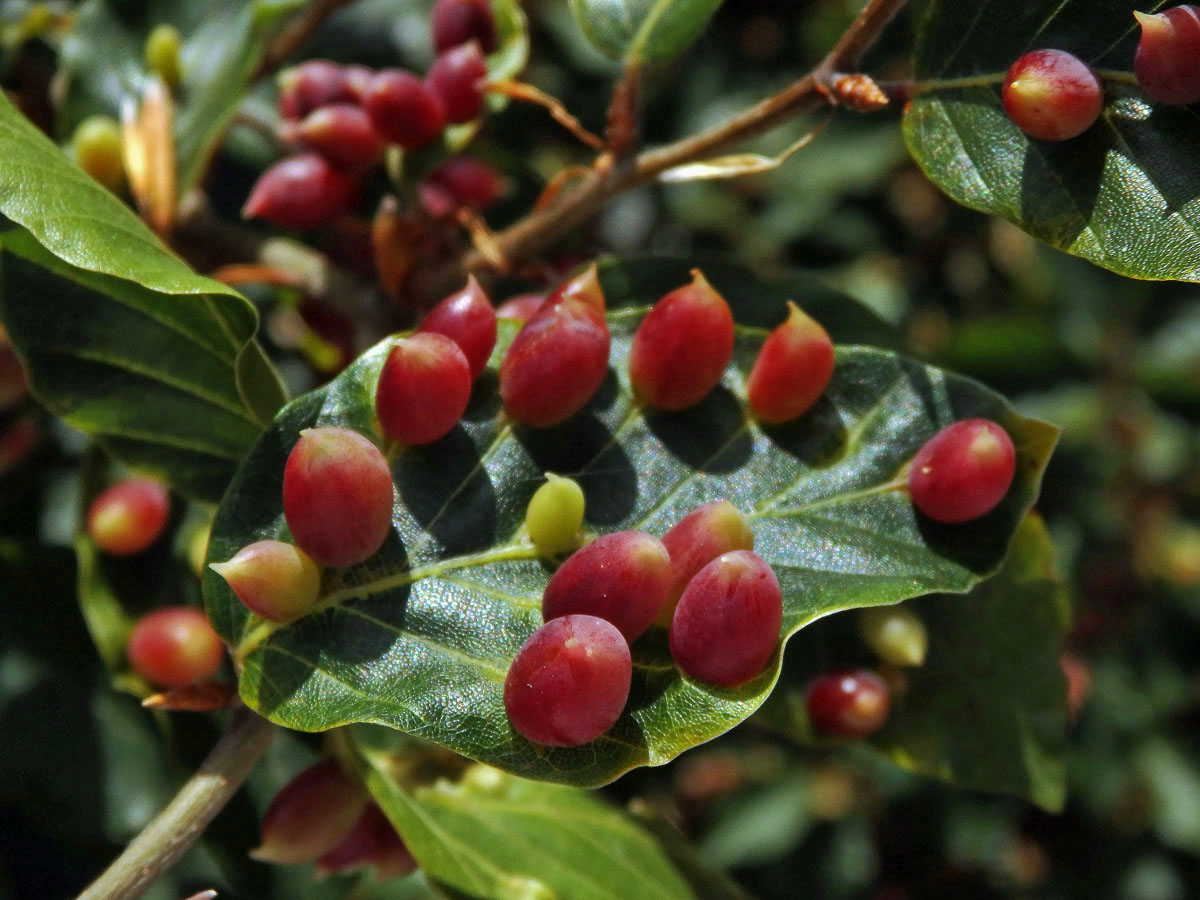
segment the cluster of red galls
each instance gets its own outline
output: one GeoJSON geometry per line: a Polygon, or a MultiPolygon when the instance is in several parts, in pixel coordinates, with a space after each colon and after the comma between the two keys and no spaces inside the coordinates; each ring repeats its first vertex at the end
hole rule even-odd
{"type": "Polygon", "coordinates": [[[370,867],[381,880],[409,874],[416,868],[416,862],[400,837],[377,805],[371,801],[362,784],[347,775],[335,760],[325,759],[299,773],[278,792],[263,817],[261,825],[262,842],[250,855],[259,861],[281,864],[315,863],[318,874],[345,873],[370,867]]]}
{"type": "MultiPolygon", "coordinates": [[[[259,217],[285,228],[305,230],[330,224],[349,212],[357,204],[362,176],[378,164],[388,143],[412,152],[435,140],[448,125],[473,121],[482,112],[487,73],[484,55],[496,49],[498,32],[488,0],[438,0],[432,15],[433,37],[438,56],[424,77],[399,69],[374,70],[360,65],[343,66],[327,60],[309,60],[280,77],[281,137],[298,152],[265,170],[242,210],[245,217],[259,217]]],[[[418,193],[430,214],[443,215],[450,206],[484,207],[499,195],[503,185],[491,168],[463,156],[448,160],[424,179],[418,193]]]]}
{"type": "MultiPolygon", "coordinates": [[[[1063,50],[1041,49],[1022,54],[1006,73],[1002,97],[1005,110],[1012,121],[1030,136],[1043,140],[1062,141],[1080,135],[1095,123],[1103,107],[1103,88],[1097,73],[1076,56],[1063,50]]],[[[1134,60],[1134,73],[1143,92],[1152,100],[1167,104],[1184,105],[1200,102],[1200,6],[1181,5],[1157,14],[1134,13],[1142,29],[1134,60]]]]}

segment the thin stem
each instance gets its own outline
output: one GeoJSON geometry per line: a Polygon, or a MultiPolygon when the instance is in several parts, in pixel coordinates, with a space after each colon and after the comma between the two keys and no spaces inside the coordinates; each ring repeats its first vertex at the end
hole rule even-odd
{"type": "Polygon", "coordinates": [[[350,4],[354,0],[314,0],[313,4],[308,7],[279,34],[268,48],[254,75],[256,79],[272,73],[281,67],[335,11],[350,4]]]}
{"type": "MultiPolygon", "coordinates": [[[[850,69],[903,6],[907,0],[871,0],[817,69],[776,94],[715,127],[662,147],[649,150],[626,162],[613,164],[602,156],[574,189],[562,192],[556,202],[535,211],[496,236],[496,245],[509,265],[523,262],[559,237],[598,213],[613,197],[653,181],[661,173],[676,166],[708,158],[791,119],[830,102],[823,88],[831,73],[850,69]]],[[[488,260],[475,250],[435,282],[437,288],[459,283],[467,272],[489,268],[488,260]]]]}
{"type": "Polygon", "coordinates": [[[198,770],[159,814],[127,847],[123,853],[76,900],[134,900],[181,857],[238,789],[269,745],[276,726],[244,707],[235,713],[229,728],[198,770]]]}

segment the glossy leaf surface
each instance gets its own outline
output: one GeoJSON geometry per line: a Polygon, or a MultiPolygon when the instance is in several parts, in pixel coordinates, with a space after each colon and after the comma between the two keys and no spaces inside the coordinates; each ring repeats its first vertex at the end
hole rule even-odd
{"type": "MultiPolygon", "coordinates": [[[[938,0],[927,12],[914,59],[915,78],[930,90],[915,97],[904,117],[904,133],[911,152],[928,176],[954,199],[978,210],[1003,217],[1051,245],[1124,275],[1152,279],[1200,280],[1200,115],[1196,108],[1150,103],[1133,82],[1132,65],[1139,32],[1129,3],[1118,0],[1069,0],[1056,4],[969,4],[938,0]],[[1006,117],[999,96],[1005,69],[1025,51],[1049,47],[1070,51],[1101,72],[1107,99],[1098,122],[1077,138],[1058,143],[1028,138],[1006,117]]],[[[1144,9],[1149,12],[1170,5],[1161,1],[1144,9]]]]}
{"type": "Polygon", "coordinates": [[[631,62],[661,62],[681,52],[700,34],[721,5],[722,0],[570,0],[571,9],[582,30],[596,47],[609,56],[631,62]]]}
{"type": "MultiPolygon", "coordinates": [[[[205,576],[208,612],[242,664],[241,693],[247,703],[280,724],[316,731],[355,721],[384,723],[523,776],[581,784],[603,784],[635,765],[658,764],[733,727],[763,702],[779,674],[779,652],[761,675],[740,688],[726,691],[683,679],[670,660],[665,631],[654,627],[633,645],[635,672],[629,706],[609,734],[581,748],[546,750],[516,736],[501,705],[503,679],[516,650],[540,623],[540,597],[550,574],[523,533],[525,507],[547,470],[572,476],[586,495],[585,528],[599,533],[637,527],[659,535],[699,503],[726,498],[748,513],[759,553],[772,565],[784,590],[784,634],[838,609],[890,602],[935,591],[966,591],[999,565],[1013,530],[1033,500],[1057,430],[1019,415],[982,386],[879,350],[843,346],[829,393],[806,418],[765,432],[748,421],[741,396],[743,381],[766,332],[744,327],[722,387],[694,409],[675,414],[647,413],[632,403],[624,363],[632,336],[654,294],[632,292],[608,298],[614,306],[639,303],[610,315],[614,349],[611,375],[588,409],[559,428],[540,430],[513,427],[498,406],[494,376],[484,373],[463,423],[439,443],[390,453],[397,494],[393,531],[377,556],[352,569],[327,571],[317,611],[288,627],[275,627],[253,620],[214,573],[205,576]],[[940,526],[917,517],[904,489],[903,469],[922,442],[951,420],[983,415],[1003,423],[1019,446],[1018,477],[1006,500],[987,518],[960,526],[940,526]]],[[[371,395],[387,350],[386,342],[367,352],[326,388],[310,393],[285,408],[235,477],[214,525],[209,560],[225,560],[252,540],[285,535],[280,492],[282,466],[300,430],[320,423],[348,426],[379,441],[371,395]]],[[[493,366],[515,332],[510,322],[501,335],[493,366]]]]}

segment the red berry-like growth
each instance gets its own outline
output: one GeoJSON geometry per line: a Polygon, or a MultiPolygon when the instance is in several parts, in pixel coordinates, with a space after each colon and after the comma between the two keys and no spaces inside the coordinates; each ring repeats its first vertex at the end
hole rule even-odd
{"type": "Polygon", "coordinates": [[[324,157],[316,153],[307,153],[285,159],[268,168],[260,177],[242,211],[243,218],[262,218],[283,228],[306,230],[331,224],[352,209],[358,198],[358,184],[352,177],[331,165],[324,157]]]}
{"type": "Polygon", "coordinates": [[[584,407],[599,388],[606,376],[611,339],[604,317],[582,301],[568,300],[556,306],[540,309],[522,328],[508,348],[502,361],[499,374],[500,392],[506,409],[518,422],[538,427],[548,427],[564,421],[584,407]]]}
{"type": "Polygon", "coordinates": [[[699,506],[674,525],[663,537],[662,541],[670,556],[673,570],[673,581],[668,601],[660,612],[657,623],[669,628],[680,597],[688,584],[702,568],[723,554],[738,550],[754,550],[754,537],[742,512],[729,501],[715,501],[699,506]]]}
{"type": "Polygon", "coordinates": [[[372,556],[382,545],[390,529],[393,500],[393,485],[387,461],[375,444],[356,432],[336,426],[323,426],[302,431],[286,462],[283,483],[283,504],[286,521],[296,543],[320,565],[338,567],[354,565],[372,556]]]}
{"type": "Polygon", "coordinates": [[[890,708],[889,691],[883,679],[870,670],[839,669],[822,674],[811,683],[806,694],[806,707],[810,721],[817,729],[832,735],[849,738],[861,738],[877,732],[886,722],[890,708]]]}
{"type": "Polygon", "coordinates": [[[1156,14],[1133,13],[1141,27],[1141,36],[1134,60],[1134,71],[1140,86],[1147,96],[1162,103],[1186,105],[1200,102],[1200,7],[1192,5],[1181,5],[1156,14]]]}
{"type": "Polygon", "coordinates": [[[562,283],[545,298],[544,306],[554,306],[568,299],[584,302],[602,315],[606,312],[606,301],[599,278],[598,267],[594,262],[582,272],[562,283]]]}
{"type": "Polygon", "coordinates": [[[451,339],[460,347],[468,362],[472,379],[477,378],[485,368],[495,345],[497,333],[497,318],[487,294],[472,275],[463,289],[446,297],[432,309],[418,327],[418,331],[441,334],[451,339]]]}
{"type": "Polygon", "coordinates": [[[264,815],[261,825],[262,843],[249,854],[260,861],[282,864],[297,864],[316,860],[332,850],[348,835],[360,818],[367,803],[367,795],[361,785],[349,778],[335,761],[326,759],[304,770],[285,785],[274,798],[264,815]]]}
{"type": "Polygon", "coordinates": [[[431,16],[431,22],[434,46],[439,53],[468,42],[477,41],[484,53],[492,53],[497,48],[497,34],[494,16],[489,0],[436,0],[431,16]]]}
{"type": "Polygon", "coordinates": [[[422,80],[412,73],[400,70],[385,70],[378,73],[369,84],[362,102],[376,131],[387,140],[407,150],[415,150],[425,145],[442,132],[446,123],[446,112],[440,99],[422,80]]]}
{"type": "Polygon", "coordinates": [[[632,662],[628,644],[614,625],[602,619],[586,615],[569,615],[548,622],[535,631],[518,652],[507,674],[504,690],[504,704],[513,728],[530,741],[547,746],[570,747],[588,743],[606,732],[619,718],[627,700],[632,678],[632,662]]]}
{"type": "Polygon", "coordinates": [[[546,294],[534,293],[523,293],[512,297],[500,304],[496,309],[497,318],[509,319],[519,321],[526,321],[534,315],[542,306],[546,298],[546,294]]]}
{"type": "Polygon", "coordinates": [[[543,619],[548,621],[565,615],[579,613],[601,618],[613,624],[630,644],[642,635],[655,620],[670,591],[673,579],[671,559],[663,543],[651,535],[637,531],[623,531],[602,536],[570,556],[552,576],[544,592],[542,603],[543,619]]]}
{"type": "Polygon", "coordinates": [[[142,477],[135,477],[115,483],[96,497],[90,505],[87,517],[87,531],[92,540],[103,552],[117,556],[135,555],[147,549],[162,534],[169,516],[170,504],[168,490],[158,482],[142,477]]]}
{"type": "Polygon", "coordinates": [[[445,161],[418,184],[418,196],[424,209],[435,218],[448,218],[461,208],[484,210],[503,195],[506,189],[505,181],[493,167],[482,161],[464,156],[455,156],[445,161]]]}
{"type": "Polygon", "coordinates": [[[1073,54],[1060,50],[1047,49],[1028,52],[1017,59],[1008,70],[1003,87],[1002,100],[1007,115],[1021,130],[1035,138],[1053,141],[1067,140],[1083,133],[1098,119],[1103,105],[1103,91],[1101,83],[1090,67],[1073,54]]]}
{"type": "Polygon", "coordinates": [[[423,445],[442,438],[452,430],[461,418],[470,400],[472,376],[467,358],[457,344],[445,335],[432,332],[422,332],[397,341],[392,347],[381,371],[376,394],[376,410],[383,432],[391,439],[412,445],[423,445]]]}
{"type": "Polygon", "coordinates": [[[374,166],[381,158],[384,143],[375,130],[368,115],[360,106],[342,103],[322,107],[309,114],[295,130],[295,137],[309,148],[317,152],[336,167],[351,172],[362,172],[374,166]]]}
{"type": "Polygon", "coordinates": [[[329,60],[313,59],[305,62],[294,68],[284,71],[279,77],[280,94],[279,109],[284,120],[300,120],[316,109],[329,104],[343,102],[354,102],[353,94],[348,85],[345,72],[341,66],[329,60]]]}
{"type": "Polygon", "coordinates": [[[227,562],[212,564],[211,568],[225,579],[241,602],[262,618],[277,622],[289,622],[307,614],[316,602],[320,588],[321,573],[314,561],[301,549],[289,543],[273,540],[262,540],[246,546],[227,562]]]}
{"type": "Polygon", "coordinates": [[[690,581],[678,603],[670,628],[670,645],[672,656],[681,670],[696,680],[727,687],[735,687],[752,679],[764,669],[778,645],[782,620],[782,593],[776,577],[768,564],[752,551],[740,550],[724,554],[708,564],[690,581]]]}
{"type": "Polygon", "coordinates": [[[671,411],[684,409],[699,402],[715,388],[732,356],[734,341],[733,318],[727,303],[709,284],[699,270],[692,270],[693,282],[662,297],[639,326],[635,334],[629,359],[629,373],[635,392],[653,408],[671,411]]]}
{"type": "Polygon", "coordinates": [[[153,684],[165,688],[184,687],[213,676],[220,668],[224,655],[224,645],[201,610],[187,606],[175,606],[154,611],[140,619],[131,632],[126,649],[127,657],[132,668],[153,684]]]}
{"type": "Polygon", "coordinates": [[[443,104],[447,121],[453,123],[464,123],[475,119],[482,110],[487,70],[486,62],[478,44],[473,42],[450,49],[440,54],[431,66],[426,76],[426,82],[443,104]]]}
{"type": "Polygon", "coordinates": [[[914,505],[926,516],[943,523],[960,523],[980,517],[990,511],[1003,499],[1013,480],[1015,469],[1015,449],[1007,432],[995,422],[983,419],[970,419],[948,426],[924,444],[914,458],[909,473],[909,489],[914,505]]]}
{"type": "Polygon", "coordinates": [[[764,342],[747,381],[747,398],[750,409],[760,421],[770,424],[782,423],[798,417],[812,408],[823,394],[831,378],[834,366],[834,350],[832,342],[824,328],[790,301],[787,320],[771,332],[764,342]]]}
{"type": "Polygon", "coordinates": [[[316,860],[316,869],[319,876],[356,871],[368,867],[374,867],[380,878],[399,877],[415,870],[416,862],[391,824],[376,804],[370,802],[352,828],[339,843],[316,860]]]}

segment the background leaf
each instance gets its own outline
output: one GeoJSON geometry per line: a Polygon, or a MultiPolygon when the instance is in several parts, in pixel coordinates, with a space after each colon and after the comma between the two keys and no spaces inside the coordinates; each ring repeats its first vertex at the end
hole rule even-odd
{"type": "MultiPolygon", "coordinates": [[[[1061,809],[1065,798],[1066,684],[1058,661],[1070,615],[1064,584],[1054,570],[1054,550],[1042,519],[1030,514],[1018,529],[1010,555],[998,573],[963,596],[929,596],[910,601],[908,605],[925,623],[929,633],[929,652],[924,666],[904,670],[906,690],[896,697],[887,727],[870,739],[872,744],[903,769],[937,777],[964,788],[1020,795],[1053,812],[1061,809]]],[[[785,677],[796,686],[775,692],[756,719],[808,742],[816,741],[804,709],[804,686],[824,667],[870,663],[857,633],[854,615],[836,617],[840,632],[832,620],[802,636],[790,656],[785,677]]]]}
{"type": "Polygon", "coordinates": [[[240,297],[222,293],[183,298],[155,292],[133,282],[72,267],[45,250],[26,233],[14,230],[4,235],[0,271],[0,316],[25,362],[34,391],[54,414],[93,437],[119,460],[158,475],[185,494],[215,503],[234,470],[261,430],[260,419],[244,402],[237,376],[237,360],[252,341],[258,322],[253,307],[240,297]]]}
{"type": "MultiPolygon", "coordinates": [[[[805,419],[767,432],[747,422],[740,397],[743,379],[766,333],[743,327],[724,385],[697,407],[678,414],[648,413],[632,402],[623,363],[645,305],[611,313],[614,371],[587,410],[558,428],[542,431],[512,427],[499,408],[494,374],[484,374],[462,424],[440,442],[391,454],[399,498],[393,532],[378,555],[354,569],[327,571],[318,610],[288,627],[275,627],[253,620],[216,573],[206,572],[204,590],[209,614],[242,663],[241,694],[247,703],[280,724],[311,731],[362,720],[387,724],[523,776],[581,784],[603,784],[635,765],[658,764],[733,727],[762,703],[778,676],[779,654],[761,676],[733,691],[684,680],[671,662],[663,629],[653,629],[634,645],[635,681],[626,712],[610,733],[585,747],[553,750],[534,746],[512,732],[502,706],[503,677],[518,647],[540,622],[540,597],[550,573],[522,536],[524,508],[547,470],[579,479],[587,498],[587,526],[599,532],[638,527],[659,535],[700,502],[726,497],[750,514],[759,552],[775,568],[785,592],[784,634],[838,609],[890,602],[934,591],[966,591],[1000,563],[1012,531],[1034,498],[1057,431],[1042,423],[1019,417],[997,396],[977,384],[881,351],[844,346],[828,394],[805,419]],[[922,442],[950,421],[973,416],[993,417],[1011,432],[1019,449],[1018,480],[1001,506],[980,521],[951,528],[918,518],[897,476],[922,442]]],[[[253,540],[287,534],[281,510],[280,473],[300,430],[318,424],[341,424],[375,437],[373,388],[389,345],[385,342],[365,354],[327,387],[306,395],[285,409],[238,471],[214,523],[209,560],[225,560],[253,540]]],[[[515,332],[511,323],[502,334],[493,364],[515,332]]]]}
{"type": "Polygon", "coordinates": [[[400,833],[426,876],[480,900],[549,896],[579,900],[695,900],[709,895],[697,894],[657,842],[635,819],[586,790],[523,780],[479,764],[459,771],[458,777],[422,778],[419,743],[377,727],[357,726],[345,739],[370,792],[400,833]]]}
{"type": "Polygon", "coordinates": [[[68,136],[75,125],[91,114],[118,115],[124,97],[139,97],[146,74],[143,52],[146,37],[156,25],[167,23],[178,27],[183,37],[180,56],[183,80],[176,97],[175,131],[180,197],[199,183],[212,153],[239,106],[279,20],[303,6],[303,0],[220,0],[203,3],[182,3],[159,0],[138,4],[136,11],[116,0],[89,0],[81,5],[62,47],[62,70],[68,80],[68,93],[62,109],[61,133],[68,136]]]}
{"type": "Polygon", "coordinates": [[[1200,281],[1200,114],[1196,108],[1151,104],[1133,84],[1106,79],[1106,105],[1099,121],[1081,136],[1061,143],[1030,139],[1006,118],[999,98],[1003,74],[1018,55],[1033,49],[1052,47],[1070,51],[1095,67],[1130,74],[1138,33],[1132,9],[1156,10],[1170,5],[1164,0],[1138,8],[1124,0],[1066,0],[1050,9],[1047,4],[966,4],[939,0],[930,5],[914,57],[915,78],[936,88],[913,99],[904,116],[904,136],[917,163],[938,186],[961,204],[1005,218],[1053,246],[1130,277],[1200,281]],[[957,79],[974,79],[973,84],[953,86],[957,79]]]}
{"type": "Polygon", "coordinates": [[[662,62],[681,52],[702,32],[721,5],[722,0],[570,0],[570,7],[581,28],[595,46],[611,57],[632,62],[662,62]]]}
{"type": "MultiPolygon", "coordinates": [[[[198,275],[149,231],[134,213],[99,183],[83,173],[4,96],[0,99],[0,212],[27,229],[51,253],[81,269],[133,280],[146,288],[168,294],[223,294],[240,297],[231,287],[198,275]]],[[[247,316],[253,318],[252,308],[243,300],[247,316]]]]}

